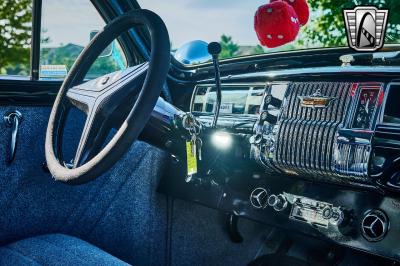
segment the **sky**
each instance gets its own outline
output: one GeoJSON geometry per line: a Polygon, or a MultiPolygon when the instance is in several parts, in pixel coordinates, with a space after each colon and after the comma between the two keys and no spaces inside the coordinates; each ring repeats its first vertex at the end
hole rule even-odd
{"type": "Polygon", "coordinates": [[[234,41],[242,45],[254,45],[258,44],[257,36],[254,30],[254,15],[258,7],[270,1],[266,0],[172,0],[137,0],[142,8],[150,9],[160,15],[166,24],[172,41],[173,47],[176,48],[189,41],[199,39],[208,42],[215,41],[219,41],[222,34],[226,34],[232,36],[234,41]]]}
{"type": "Polygon", "coordinates": [[[60,46],[60,44],[64,44],[72,43],[84,46],[89,43],[89,35],[91,30],[99,30],[104,27],[105,23],[89,0],[43,0],[42,21],[42,29],[46,30],[43,35],[50,38],[50,42],[43,46],[54,47],[60,46]]]}
{"type": "MultiPolygon", "coordinates": [[[[266,3],[269,0],[149,0],[138,0],[139,4],[144,8],[149,9],[159,14],[166,23],[170,36],[172,42],[173,48],[177,48],[189,41],[201,39],[207,42],[218,41],[223,33],[232,36],[234,41],[242,45],[257,45],[258,41],[254,30],[253,23],[254,14],[259,6],[266,3]]],[[[105,24],[89,0],[43,0],[43,19],[42,26],[46,31],[43,36],[50,38],[50,42],[44,46],[53,47],[63,44],[72,43],[82,45],[86,45],[89,40],[89,32],[92,30],[100,30],[105,24]]]]}

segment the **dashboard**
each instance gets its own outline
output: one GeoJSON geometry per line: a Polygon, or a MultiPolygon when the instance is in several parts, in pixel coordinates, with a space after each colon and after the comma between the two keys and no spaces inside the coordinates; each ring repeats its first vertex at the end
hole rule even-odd
{"type": "Polygon", "coordinates": [[[224,211],[238,217],[244,217],[291,231],[329,240],[339,244],[400,261],[398,236],[400,232],[400,193],[400,110],[398,106],[400,99],[400,82],[396,82],[400,72],[389,69],[375,74],[370,68],[364,68],[346,72],[346,68],[290,70],[283,73],[254,73],[223,77],[221,109],[216,129],[208,128],[212,124],[216,100],[215,86],[211,80],[199,81],[194,87],[190,102],[190,111],[203,126],[203,158],[199,163],[199,173],[193,178],[187,179],[185,160],[175,156],[171,164],[168,177],[163,180],[160,186],[162,192],[224,211]],[[212,144],[212,135],[216,132],[229,133],[233,140],[231,149],[218,151],[212,144]]]}
{"type": "MultiPolygon", "coordinates": [[[[220,116],[221,126],[225,128],[237,128],[238,124],[246,125],[249,137],[250,151],[250,157],[256,161],[265,169],[266,173],[281,173],[293,176],[299,176],[316,181],[358,186],[373,186],[374,182],[369,173],[369,168],[384,168],[380,163],[383,159],[375,156],[372,152],[372,145],[376,124],[390,124],[400,118],[400,111],[394,107],[400,93],[395,84],[387,84],[380,82],[324,82],[269,82],[265,84],[256,83],[226,84],[222,85],[222,98],[220,116]],[[384,103],[385,93],[391,91],[388,100],[384,103]]],[[[211,84],[196,85],[191,102],[191,112],[205,124],[210,126],[215,108],[216,97],[215,86],[211,84]]]]}

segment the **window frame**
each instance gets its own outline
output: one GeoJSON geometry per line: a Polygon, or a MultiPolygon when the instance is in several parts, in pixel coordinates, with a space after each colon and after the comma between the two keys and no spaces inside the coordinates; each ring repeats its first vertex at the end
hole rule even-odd
{"type": "MultiPolygon", "coordinates": [[[[40,74],[41,36],[42,22],[43,0],[32,0],[37,2],[37,7],[40,20],[31,23],[38,25],[36,29],[37,31],[33,33],[37,42],[35,47],[32,46],[31,52],[37,54],[37,59],[35,55],[32,55],[32,64],[31,62],[32,69],[31,80],[47,81],[45,79],[40,79],[40,74]]],[[[116,40],[121,48],[126,62],[128,67],[132,65],[137,65],[142,59],[142,55],[138,54],[136,49],[132,49],[128,41],[132,41],[124,36],[120,37],[116,40]]],[[[112,9],[108,1],[100,0],[90,0],[90,1],[97,12],[105,23],[106,24],[113,19],[118,16],[112,9]]],[[[65,79],[60,77],[59,81],[63,81],[65,79]]],[[[34,44],[32,35],[32,45],[34,44]]]]}
{"type": "MultiPolygon", "coordinates": [[[[45,106],[52,105],[55,97],[64,79],[56,80],[44,80],[39,78],[40,68],[40,51],[41,33],[42,11],[42,0],[32,0],[32,26],[30,60],[30,76],[22,76],[0,75],[0,105],[36,105],[45,106]]],[[[146,44],[146,38],[140,30],[132,30],[127,33],[122,35],[118,40],[125,56],[128,67],[136,65],[147,60],[149,56],[149,48],[146,44]]],[[[108,1],[100,0],[90,0],[93,5],[106,24],[120,15],[133,9],[132,3],[125,0],[112,0],[108,1]]],[[[172,98],[169,88],[166,84],[162,89],[162,94],[165,99],[171,102],[172,98]]]]}
{"type": "Polygon", "coordinates": [[[30,80],[39,80],[40,62],[40,52],[41,32],[42,10],[42,0],[33,0],[32,11],[32,29],[31,42],[30,65],[30,80]]]}
{"type": "MultiPolygon", "coordinates": [[[[47,82],[47,80],[40,79],[40,54],[41,44],[42,12],[43,0],[32,0],[32,25],[31,38],[30,57],[29,76],[0,75],[0,81],[6,80],[8,84],[12,79],[17,82],[24,81],[34,81],[47,82]]],[[[123,51],[128,66],[135,65],[139,62],[144,59],[143,54],[139,52],[135,44],[135,40],[126,34],[126,36],[119,37],[118,41],[123,51]]],[[[109,3],[101,0],[90,0],[93,6],[105,22],[106,24],[119,15],[109,3]]],[[[55,81],[61,84],[63,80],[59,81],[55,81]]]]}

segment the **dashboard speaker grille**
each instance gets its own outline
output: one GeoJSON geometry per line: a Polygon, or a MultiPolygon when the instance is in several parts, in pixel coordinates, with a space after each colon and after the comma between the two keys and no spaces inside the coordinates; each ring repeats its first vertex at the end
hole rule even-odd
{"type": "Polygon", "coordinates": [[[349,108],[352,99],[349,94],[353,84],[345,82],[295,82],[289,84],[288,92],[280,120],[275,157],[275,163],[281,168],[288,170],[293,170],[300,174],[318,176],[324,175],[328,178],[331,177],[337,179],[338,177],[332,176],[333,168],[333,152],[335,135],[339,129],[340,125],[344,123],[346,113],[349,108]],[[329,105],[324,108],[313,108],[302,106],[300,97],[310,97],[317,95],[333,99],[329,105]]]}

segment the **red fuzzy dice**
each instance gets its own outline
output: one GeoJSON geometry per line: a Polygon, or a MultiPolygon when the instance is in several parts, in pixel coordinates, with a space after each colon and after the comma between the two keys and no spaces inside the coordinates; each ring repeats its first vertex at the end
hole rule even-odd
{"type": "Polygon", "coordinates": [[[300,26],[299,19],[293,7],[286,2],[282,1],[276,1],[259,7],[255,15],[254,25],[257,36],[261,44],[267,47],[271,48],[283,45],[292,41],[294,41],[299,31],[300,26]]]}
{"type": "Polygon", "coordinates": [[[303,26],[307,24],[309,17],[310,14],[308,5],[306,0],[271,0],[271,2],[281,1],[285,1],[286,2],[293,7],[298,17],[300,25],[303,26]]]}

